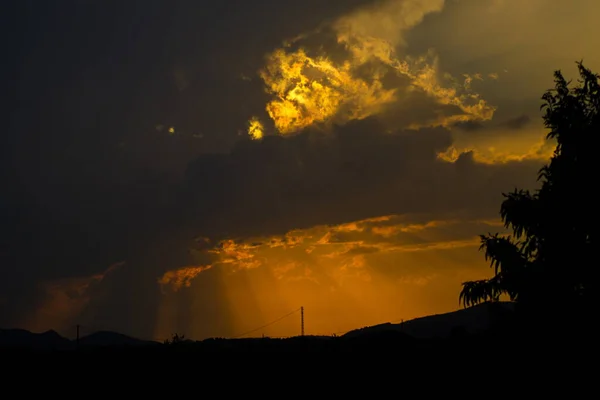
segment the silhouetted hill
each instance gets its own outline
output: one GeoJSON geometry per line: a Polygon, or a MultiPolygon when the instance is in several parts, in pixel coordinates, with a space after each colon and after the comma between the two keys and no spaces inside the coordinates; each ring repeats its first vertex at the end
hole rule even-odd
{"type": "Polygon", "coordinates": [[[140,340],[123,334],[107,331],[100,331],[79,339],[79,345],[88,347],[91,346],[141,346],[156,345],[161,343],[153,341],[140,340]]]}
{"type": "Polygon", "coordinates": [[[474,334],[483,333],[502,321],[504,317],[511,314],[514,310],[514,303],[510,302],[500,302],[496,303],[484,303],[477,306],[452,312],[423,317],[411,320],[398,324],[386,323],[354,330],[347,333],[342,337],[354,337],[382,335],[386,332],[400,332],[415,338],[447,338],[458,333],[474,334]]]}
{"type": "MultiPolygon", "coordinates": [[[[21,329],[2,329],[0,332],[0,348],[42,350],[68,350],[77,348],[77,342],[61,336],[56,332],[52,330],[42,333],[35,333],[21,329]]],[[[138,347],[161,344],[157,342],[137,339],[123,334],[107,331],[100,331],[79,339],[79,347],[117,347],[121,346],[138,347]]]]}
{"type": "MultiPolygon", "coordinates": [[[[259,351],[331,351],[344,350],[390,351],[398,349],[407,354],[418,354],[424,351],[437,351],[441,349],[477,349],[482,340],[486,342],[493,337],[515,338],[515,334],[535,343],[539,342],[539,334],[546,335],[553,331],[553,327],[544,327],[528,339],[524,335],[524,331],[515,323],[514,303],[486,303],[470,308],[448,313],[419,318],[399,324],[387,323],[355,330],[341,336],[303,336],[287,338],[254,338],[232,339],[216,338],[199,341],[190,340],[172,341],[168,344],[137,339],[123,334],[107,331],[102,331],[80,338],[78,347],[75,342],[62,337],[53,331],[40,334],[33,333],[23,330],[0,330],[0,347],[20,350],[24,349],[39,350],[90,350],[90,353],[101,354],[128,352],[135,353],[151,351],[161,352],[166,351],[259,351]]],[[[566,338],[559,338],[561,342],[570,343],[566,338]]],[[[512,339],[504,342],[512,343],[512,339]]]]}
{"type": "Polygon", "coordinates": [[[40,350],[56,350],[67,349],[72,346],[72,342],[68,339],[61,336],[56,332],[52,330],[41,333],[34,333],[26,330],[18,329],[2,329],[0,332],[0,347],[5,348],[24,348],[40,350]]]}

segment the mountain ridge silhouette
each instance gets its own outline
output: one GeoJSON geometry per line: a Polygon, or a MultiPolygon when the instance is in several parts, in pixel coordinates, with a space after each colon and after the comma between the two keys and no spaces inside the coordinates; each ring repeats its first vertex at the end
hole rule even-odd
{"type": "MultiPolygon", "coordinates": [[[[342,338],[367,338],[372,337],[414,339],[443,338],[449,337],[460,331],[469,334],[477,334],[490,329],[507,314],[511,314],[514,310],[514,302],[496,302],[494,303],[484,303],[477,306],[450,312],[425,316],[395,324],[388,322],[372,326],[368,326],[352,330],[340,336],[342,338]]],[[[110,331],[98,331],[80,338],[78,342],[64,337],[52,329],[42,333],[36,333],[21,329],[0,329],[0,348],[54,349],[61,350],[73,349],[77,347],[137,347],[157,345],[162,344],[157,341],[139,339],[122,333],[110,331]]]]}
{"type": "Polygon", "coordinates": [[[139,339],[118,332],[104,331],[100,331],[81,337],[78,342],[76,339],[71,340],[62,336],[54,330],[50,330],[42,333],[37,333],[22,329],[0,329],[0,348],[23,348],[37,350],[67,350],[76,348],[77,346],[94,347],[136,346],[161,344],[158,342],[139,339]]]}
{"type": "Polygon", "coordinates": [[[357,329],[345,333],[342,337],[356,337],[378,335],[394,332],[403,333],[408,337],[420,339],[447,338],[453,336],[459,332],[473,335],[485,332],[492,328],[506,317],[514,312],[515,302],[487,302],[469,308],[456,310],[451,312],[429,315],[394,324],[389,322],[357,329]]]}

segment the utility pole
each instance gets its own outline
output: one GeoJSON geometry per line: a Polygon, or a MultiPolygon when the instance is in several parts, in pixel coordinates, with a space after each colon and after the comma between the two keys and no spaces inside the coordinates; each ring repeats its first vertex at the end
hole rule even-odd
{"type": "Polygon", "coordinates": [[[80,330],[80,326],[78,323],[76,326],[76,343],[77,349],[79,346],[80,330]]]}
{"type": "Polygon", "coordinates": [[[300,310],[301,310],[301,336],[304,336],[304,307],[302,306],[300,310]]]}

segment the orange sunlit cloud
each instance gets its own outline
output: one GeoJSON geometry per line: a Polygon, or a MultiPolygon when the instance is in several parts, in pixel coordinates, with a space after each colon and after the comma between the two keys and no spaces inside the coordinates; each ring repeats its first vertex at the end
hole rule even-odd
{"type": "Polygon", "coordinates": [[[161,286],[170,286],[173,290],[177,291],[183,287],[189,287],[193,279],[202,272],[212,267],[209,265],[205,266],[192,266],[184,267],[174,270],[165,272],[158,282],[161,286]]]}
{"type": "MultiPolygon", "coordinates": [[[[177,289],[191,286],[192,280],[213,266],[228,266],[233,270],[244,270],[257,268],[268,264],[273,260],[289,254],[292,259],[299,254],[309,255],[320,259],[337,259],[343,261],[340,265],[346,265],[349,260],[356,266],[365,264],[355,260],[356,255],[362,257],[371,253],[410,252],[475,246],[479,244],[479,230],[460,238],[461,231],[455,227],[475,227],[479,229],[491,228],[497,230],[502,228],[502,221],[449,219],[418,223],[407,221],[400,216],[390,215],[331,226],[327,225],[292,231],[280,236],[248,238],[241,240],[226,239],[220,242],[214,247],[206,249],[205,253],[215,256],[212,265],[185,267],[172,271],[167,271],[159,280],[160,285],[170,285],[177,289]]],[[[297,261],[290,261],[277,266],[281,279],[283,271],[292,271],[301,264],[297,261]]]]}

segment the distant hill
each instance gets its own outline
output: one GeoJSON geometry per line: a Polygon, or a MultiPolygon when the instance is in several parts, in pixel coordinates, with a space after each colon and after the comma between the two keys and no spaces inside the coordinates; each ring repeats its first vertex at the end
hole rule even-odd
{"type": "MultiPolygon", "coordinates": [[[[511,315],[514,310],[514,303],[506,302],[481,304],[477,306],[449,313],[428,316],[407,321],[400,324],[387,323],[354,330],[347,333],[339,338],[361,338],[376,342],[404,342],[408,340],[434,338],[447,338],[457,333],[474,334],[483,332],[494,326],[495,322],[501,321],[504,316],[511,315]]],[[[53,330],[42,333],[34,333],[20,329],[1,329],[0,334],[0,348],[44,350],[65,350],[77,348],[77,342],[63,337],[53,330]]],[[[163,343],[138,339],[119,333],[108,331],[100,331],[79,339],[78,347],[83,348],[114,347],[137,347],[161,345],[163,343]]],[[[232,347],[236,342],[241,345],[253,347],[267,343],[264,339],[237,339],[231,342],[232,347]]],[[[292,339],[303,343],[309,340],[314,344],[320,342],[329,342],[332,337],[308,337],[292,339]]],[[[217,344],[221,346],[221,341],[207,340],[206,345],[217,344]]],[[[189,343],[200,343],[193,341],[185,340],[189,343]]],[[[272,340],[267,342],[280,343],[272,340]]]]}
{"type": "Polygon", "coordinates": [[[68,349],[72,346],[72,342],[68,339],[61,336],[56,332],[52,330],[42,333],[33,333],[29,331],[20,329],[0,329],[0,348],[4,347],[17,348],[24,348],[40,350],[54,350],[68,349]]]}
{"type": "Polygon", "coordinates": [[[449,337],[455,333],[461,331],[468,334],[475,334],[483,332],[487,330],[493,326],[495,322],[510,314],[514,311],[514,303],[510,302],[499,302],[495,303],[485,303],[469,308],[447,313],[428,316],[407,321],[397,324],[385,323],[374,326],[357,329],[346,333],[343,337],[360,337],[365,335],[372,336],[376,334],[382,334],[385,332],[400,332],[415,338],[445,338],[449,337]]]}
{"type": "Polygon", "coordinates": [[[79,345],[82,346],[138,346],[157,345],[159,342],[137,339],[126,335],[114,332],[106,331],[100,331],[79,339],[79,345]]]}
{"type": "MultiPolygon", "coordinates": [[[[34,333],[26,330],[18,329],[0,329],[0,348],[23,348],[37,350],[65,350],[77,348],[77,342],[63,337],[56,332],[51,330],[43,333],[34,333]]],[[[80,338],[79,345],[81,347],[129,346],[130,347],[137,346],[158,345],[158,342],[142,340],[118,333],[106,331],[102,331],[80,338]]]]}

